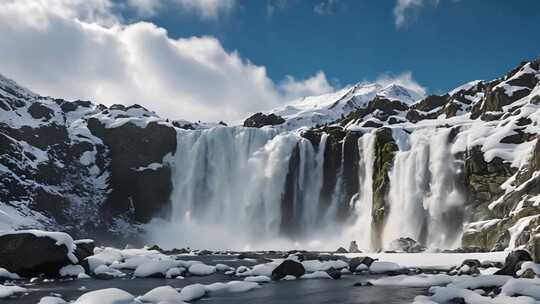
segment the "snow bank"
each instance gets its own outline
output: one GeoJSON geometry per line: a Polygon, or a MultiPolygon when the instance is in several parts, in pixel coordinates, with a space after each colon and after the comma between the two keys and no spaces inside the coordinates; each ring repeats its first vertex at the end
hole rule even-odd
{"type": "Polygon", "coordinates": [[[0,278],[15,279],[20,279],[20,276],[14,273],[12,273],[5,269],[0,267],[0,278]]]}
{"type": "Polygon", "coordinates": [[[83,267],[79,265],[67,265],[63,267],[59,270],[59,272],[60,276],[64,277],[69,276],[77,277],[79,274],[84,273],[85,273],[85,271],[83,267]]]}
{"type": "Polygon", "coordinates": [[[332,278],[327,272],[323,271],[316,271],[312,273],[303,274],[305,275],[301,276],[302,279],[332,279],[332,278]]]}
{"type": "Polygon", "coordinates": [[[137,300],[141,302],[164,303],[178,303],[176,304],[184,303],[184,299],[180,293],[174,288],[170,286],[162,286],[153,289],[142,296],[138,297],[137,296],[137,300]]]}
{"type": "Polygon", "coordinates": [[[532,297],[540,301],[540,279],[512,279],[502,286],[501,291],[501,295],[512,296],[516,295],[520,295],[532,297]]]}
{"type": "Polygon", "coordinates": [[[50,296],[46,296],[41,298],[38,304],[62,304],[67,303],[66,301],[61,298],[57,297],[50,296]]]}
{"type": "Polygon", "coordinates": [[[409,275],[402,275],[387,277],[371,280],[368,282],[376,286],[395,286],[418,287],[423,287],[440,286],[448,284],[452,282],[456,278],[451,276],[443,274],[433,275],[423,275],[407,276],[409,275]]]}
{"type": "Polygon", "coordinates": [[[372,273],[376,274],[394,271],[399,271],[405,268],[395,263],[391,262],[390,262],[374,261],[369,268],[369,272],[372,273]]]}
{"type": "Polygon", "coordinates": [[[28,291],[26,288],[24,288],[17,286],[9,286],[1,285],[0,283],[0,299],[3,298],[9,297],[19,293],[24,293],[28,291]]]}
{"type": "Polygon", "coordinates": [[[123,290],[115,288],[108,288],[94,291],[86,293],[80,296],[73,304],[133,304],[134,300],[134,296],[127,292],[123,290]]]}
{"type": "Polygon", "coordinates": [[[267,276],[263,276],[261,275],[259,276],[249,276],[244,279],[244,281],[251,282],[262,283],[266,283],[271,281],[271,278],[267,276]]]}
{"type": "Polygon", "coordinates": [[[188,270],[191,274],[198,276],[201,276],[210,275],[214,273],[215,273],[216,269],[214,266],[211,266],[200,263],[198,263],[190,266],[188,270]]]}
{"type": "Polygon", "coordinates": [[[229,292],[233,293],[240,292],[245,292],[260,287],[259,283],[254,282],[240,281],[229,281],[231,282],[223,283],[219,282],[211,284],[205,286],[206,291],[215,293],[218,292],[229,292]]]}
{"type": "Polygon", "coordinates": [[[204,285],[200,284],[191,284],[193,285],[189,285],[182,288],[180,293],[181,297],[184,301],[191,301],[196,300],[203,297],[206,293],[206,290],[204,285]]]}

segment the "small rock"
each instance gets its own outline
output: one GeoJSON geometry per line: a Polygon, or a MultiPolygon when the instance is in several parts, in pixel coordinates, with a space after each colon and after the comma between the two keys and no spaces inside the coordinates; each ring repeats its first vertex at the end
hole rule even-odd
{"type": "Polygon", "coordinates": [[[352,258],[349,262],[349,268],[351,272],[355,272],[358,266],[362,264],[369,268],[374,261],[376,261],[377,260],[370,258],[372,257],[365,256],[367,257],[358,257],[352,258]]]}
{"type": "Polygon", "coordinates": [[[349,248],[349,252],[352,253],[361,253],[361,251],[359,249],[356,241],[351,241],[349,248]]]}
{"type": "Polygon", "coordinates": [[[328,269],[327,268],[326,273],[333,279],[340,279],[342,274],[341,271],[336,270],[334,267],[332,267],[328,269]]]}
{"type": "Polygon", "coordinates": [[[339,253],[348,253],[348,252],[345,248],[341,247],[340,247],[334,252],[339,253]]]}
{"type": "Polygon", "coordinates": [[[536,273],[531,269],[526,269],[520,276],[520,278],[532,279],[536,278],[536,273]]]}

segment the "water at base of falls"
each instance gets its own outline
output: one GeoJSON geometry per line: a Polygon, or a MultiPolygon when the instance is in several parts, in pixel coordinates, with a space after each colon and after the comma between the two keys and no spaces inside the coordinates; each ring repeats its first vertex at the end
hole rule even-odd
{"type": "MultiPolygon", "coordinates": [[[[322,135],[318,146],[294,133],[279,133],[275,130],[237,127],[219,127],[207,130],[179,131],[177,151],[169,161],[172,171],[173,193],[171,197],[172,207],[168,219],[156,219],[146,226],[149,242],[155,242],[167,247],[186,247],[206,249],[259,250],[282,249],[334,250],[340,246],[346,246],[355,239],[362,250],[370,250],[372,201],[372,185],[375,135],[368,133],[358,139],[358,192],[351,198],[343,196],[343,168],[352,165],[343,162],[334,177],[334,190],[329,201],[322,201],[321,190],[325,181],[325,152],[328,135],[322,135]],[[337,216],[337,210],[344,205],[351,206],[348,217],[344,219],[337,216]]],[[[446,143],[436,150],[435,144],[422,143],[420,138],[427,136],[436,140],[440,137],[440,145],[448,136],[436,131],[427,131],[424,135],[414,133],[401,141],[408,143],[396,155],[393,169],[390,173],[389,214],[382,238],[385,244],[393,238],[408,236],[438,246],[447,246],[453,236],[447,231],[450,224],[445,222],[447,207],[460,205],[459,194],[451,199],[454,188],[446,186],[454,175],[455,168],[444,164],[451,157],[446,143]],[[395,210],[402,209],[406,212],[408,222],[397,216],[395,210]],[[441,178],[432,178],[435,174],[441,178]]]]}

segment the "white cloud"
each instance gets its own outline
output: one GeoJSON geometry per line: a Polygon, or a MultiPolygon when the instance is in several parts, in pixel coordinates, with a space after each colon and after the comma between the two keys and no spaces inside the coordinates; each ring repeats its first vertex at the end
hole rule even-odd
{"type": "Polygon", "coordinates": [[[386,85],[394,84],[402,86],[415,91],[420,95],[426,95],[427,89],[419,84],[416,80],[414,80],[411,72],[406,72],[395,75],[391,74],[383,74],[378,77],[375,82],[383,86],[388,86],[386,85]]]}
{"type": "Polygon", "coordinates": [[[420,9],[426,5],[426,3],[430,3],[435,6],[437,6],[440,0],[396,0],[396,4],[393,11],[395,18],[395,22],[397,29],[401,28],[406,25],[408,19],[410,14],[420,9]]]}
{"type": "Polygon", "coordinates": [[[169,9],[179,9],[199,15],[204,20],[213,20],[218,19],[219,16],[228,14],[236,7],[236,0],[128,0],[127,6],[133,8],[142,16],[153,16],[158,14],[160,10],[166,7],[169,9]]]}
{"type": "Polygon", "coordinates": [[[284,91],[286,98],[290,100],[302,97],[316,95],[320,95],[331,92],[335,90],[329,83],[324,72],[320,71],[313,76],[303,81],[298,81],[292,76],[288,75],[284,81],[280,85],[281,89],[284,91]]]}
{"type": "Polygon", "coordinates": [[[231,120],[244,118],[246,114],[275,107],[292,96],[318,94],[332,89],[322,72],[304,81],[298,81],[289,75],[281,84],[276,84],[268,77],[265,67],[256,65],[244,59],[236,52],[227,52],[217,39],[208,36],[177,39],[170,39],[166,30],[150,23],[140,22],[124,26],[106,9],[100,8],[108,2],[104,0],[92,0],[95,6],[85,6],[71,5],[72,1],[56,1],[51,6],[49,1],[19,0],[3,0],[0,4],[0,72],[39,93],[59,97],[90,100],[110,105],[115,103],[130,104],[137,103],[156,111],[164,117],[194,120],[231,120]],[[88,23],[93,20],[106,20],[113,21],[111,26],[105,26],[101,23],[88,23]]]}

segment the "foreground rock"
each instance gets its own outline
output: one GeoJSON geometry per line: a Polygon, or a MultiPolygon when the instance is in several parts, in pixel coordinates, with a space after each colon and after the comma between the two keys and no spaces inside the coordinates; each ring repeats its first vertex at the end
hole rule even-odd
{"type": "Polygon", "coordinates": [[[271,276],[272,280],[276,281],[282,279],[288,275],[291,275],[296,277],[296,278],[300,277],[306,273],[304,266],[300,263],[295,261],[290,260],[286,260],[282,263],[272,271],[271,276]]]}
{"type": "MultiPolygon", "coordinates": [[[[50,232],[31,230],[3,233],[0,237],[0,267],[24,277],[36,276],[42,274],[50,276],[58,276],[61,268],[67,265],[76,263],[80,260],[75,255],[76,244],[68,234],[59,232],[50,232]]],[[[80,258],[85,258],[85,251],[79,251],[80,258]]]]}
{"type": "Polygon", "coordinates": [[[501,269],[494,274],[499,275],[505,275],[516,276],[516,274],[521,268],[521,264],[524,262],[532,261],[532,257],[527,251],[523,250],[517,250],[508,254],[506,258],[502,269],[501,269]]]}

